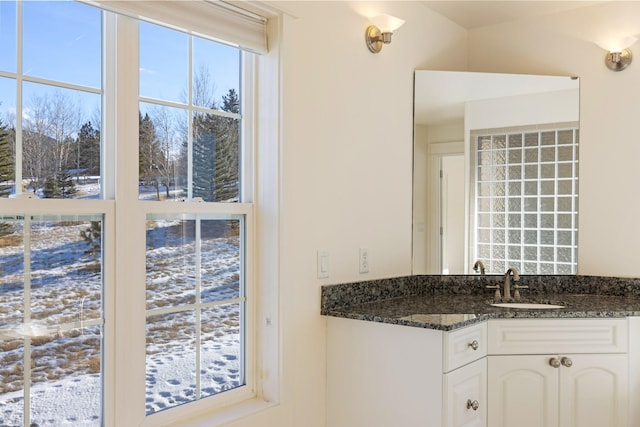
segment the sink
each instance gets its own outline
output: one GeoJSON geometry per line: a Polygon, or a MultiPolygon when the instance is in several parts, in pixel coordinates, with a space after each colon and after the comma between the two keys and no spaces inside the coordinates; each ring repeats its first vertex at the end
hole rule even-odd
{"type": "Polygon", "coordinates": [[[535,302],[529,301],[487,301],[492,306],[505,308],[524,309],[534,310],[541,309],[558,309],[565,308],[565,304],[561,302],[555,302],[539,301],[535,302]]]}

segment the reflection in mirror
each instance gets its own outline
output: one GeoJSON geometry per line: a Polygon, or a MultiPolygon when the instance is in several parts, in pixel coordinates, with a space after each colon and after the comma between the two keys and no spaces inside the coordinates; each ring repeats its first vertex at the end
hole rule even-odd
{"type": "Polygon", "coordinates": [[[469,274],[475,261],[481,261],[487,274],[503,274],[511,266],[523,274],[577,274],[577,262],[579,99],[579,80],[574,77],[438,71],[415,71],[414,115],[413,274],[469,274]]]}

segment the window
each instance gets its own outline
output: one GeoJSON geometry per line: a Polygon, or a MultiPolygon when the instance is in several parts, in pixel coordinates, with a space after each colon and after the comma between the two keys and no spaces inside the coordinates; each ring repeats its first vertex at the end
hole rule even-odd
{"type": "Polygon", "coordinates": [[[471,133],[475,154],[475,258],[483,262],[488,272],[502,274],[510,266],[525,274],[576,274],[577,260],[578,141],[580,136],[576,125],[556,126],[549,125],[532,128],[518,128],[471,133]]]}
{"type": "Polygon", "coordinates": [[[204,408],[218,407],[255,396],[254,295],[251,266],[254,248],[253,129],[255,51],[264,51],[265,19],[233,7],[197,1],[182,6],[178,17],[170,1],[149,9],[145,2],[120,2],[121,11],[77,2],[5,2],[0,2],[0,46],[5,54],[0,57],[0,385],[0,419],[3,425],[159,425],[204,408]],[[220,33],[207,33],[215,19],[220,33]],[[233,36],[241,33],[254,34],[247,38],[233,36]],[[219,42],[226,35],[233,43],[219,42]]]}

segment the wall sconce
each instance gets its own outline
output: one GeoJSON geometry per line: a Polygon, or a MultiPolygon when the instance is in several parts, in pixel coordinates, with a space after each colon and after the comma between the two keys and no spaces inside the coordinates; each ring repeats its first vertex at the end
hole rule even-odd
{"type": "Polygon", "coordinates": [[[638,40],[634,37],[627,37],[597,44],[608,52],[605,57],[605,64],[611,71],[621,71],[627,68],[632,63],[632,54],[629,48],[633,44],[638,40]]]}
{"type": "Polygon", "coordinates": [[[391,43],[392,34],[405,23],[405,21],[387,14],[370,18],[371,25],[368,26],[365,33],[365,39],[368,49],[373,53],[377,53],[381,51],[383,44],[387,44],[391,43]]]}

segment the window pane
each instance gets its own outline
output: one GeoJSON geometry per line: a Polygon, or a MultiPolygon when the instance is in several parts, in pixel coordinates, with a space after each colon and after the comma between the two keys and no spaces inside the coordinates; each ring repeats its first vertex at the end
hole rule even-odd
{"type": "Polygon", "coordinates": [[[551,179],[555,178],[556,171],[555,164],[542,164],[541,167],[541,178],[544,179],[551,179]]]}
{"type": "Polygon", "coordinates": [[[102,216],[0,216],[0,311],[3,320],[0,326],[0,393],[1,419],[10,425],[75,425],[102,426],[102,364],[101,360],[103,327],[102,294],[102,216]],[[30,402],[30,411],[26,411],[24,396],[30,402]]]}
{"type": "Polygon", "coordinates": [[[492,150],[497,150],[504,149],[506,146],[506,136],[504,135],[497,135],[492,137],[492,150]]]}
{"type": "Polygon", "coordinates": [[[244,291],[241,266],[243,239],[243,222],[240,217],[227,219],[205,216],[149,215],[147,222],[147,284],[146,288],[147,302],[147,414],[244,385],[243,344],[241,323],[244,306],[244,291]]]}
{"type": "Polygon", "coordinates": [[[101,88],[101,13],[100,9],[74,2],[63,1],[45,2],[36,2],[24,1],[23,6],[24,27],[23,66],[26,75],[44,78],[96,88],[101,88]]]}
{"type": "Polygon", "coordinates": [[[240,198],[240,87],[241,55],[238,49],[143,22],[140,27],[140,59],[141,63],[140,80],[140,96],[158,98],[158,105],[140,103],[140,199],[153,200],[170,200],[199,198],[207,202],[238,202],[240,198]],[[178,109],[160,105],[167,101],[185,103],[185,111],[177,113],[178,109]],[[163,40],[169,49],[157,50],[158,40],[163,40]],[[189,42],[193,47],[193,55],[189,50],[189,42]]]}
{"type": "Polygon", "coordinates": [[[518,133],[519,134],[512,134],[508,136],[508,146],[511,148],[518,147],[522,147],[522,134],[518,133]]]}
{"type": "Polygon", "coordinates": [[[15,80],[4,78],[0,78],[0,198],[8,197],[15,192],[15,164],[16,160],[15,155],[15,95],[16,91],[15,80]]]}
{"type": "Polygon", "coordinates": [[[482,137],[478,137],[478,149],[479,151],[484,150],[490,150],[491,148],[491,137],[489,136],[480,136],[482,137]]]}
{"type": "Polygon", "coordinates": [[[509,163],[513,164],[517,164],[522,162],[522,150],[520,149],[510,149],[509,152],[508,157],[509,163]]]}
{"type": "Polygon", "coordinates": [[[100,124],[101,110],[101,95],[81,91],[25,82],[23,89],[24,94],[23,125],[23,175],[25,190],[43,198],[101,198],[100,160],[101,134],[100,124]]]}
{"type": "Polygon", "coordinates": [[[546,181],[541,181],[540,186],[541,191],[541,195],[554,195],[555,193],[555,182],[550,180],[546,181]]]}
{"type": "Polygon", "coordinates": [[[515,260],[519,261],[521,258],[521,247],[519,246],[509,246],[509,259],[511,260],[515,260]]]}
{"type": "Polygon", "coordinates": [[[204,201],[217,202],[239,202],[240,175],[239,152],[239,125],[238,120],[220,116],[197,113],[193,125],[194,130],[193,141],[193,197],[201,197],[204,201]]]}
{"type": "Polygon", "coordinates": [[[524,161],[527,163],[533,163],[538,162],[538,151],[537,147],[532,149],[525,149],[524,155],[524,161]]]}
{"type": "Polygon", "coordinates": [[[141,103],[139,121],[139,200],[182,200],[188,196],[188,111],[184,109],[141,103]]]}
{"type": "Polygon", "coordinates": [[[188,104],[188,100],[189,38],[187,34],[145,22],[140,22],[139,32],[140,36],[140,44],[139,65],[140,69],[139,82],[140,96],[181,103],[188,104]],[[159,45],[163,48],[158,49],[159,45]]]}
{"type": "Polygon", "coordinates": [[[245,384],[244,360],[244,347],[241,332],[241,314],[242,310],[240,304],[226,304],[202,310],[203,327],[202,331],[203,347],[203,361],[202,392],[203,396],[213,395],[245,384]]]}
{"type": "MultiPolygon", "coordinates": [[[[24,403],[23,399],[24,375],[24,339],[13,339],[9,336],[3,333],[4,325],[0,332],[3,334],[0,340],[0,406],[1,410],[0,415],[4,425],[13,426],[24,426],[24,403]]],[[[3,302],[8,299],[3,295],[2,297],[3,302]]]]}
{"type": "Polygon", "coordinates": [[[0,70],[11,72],[16,72],[16,45],[16,3],[13,1],[0,1],[0,52],[3,52],[0,56],[0,70]]]}
{"type": "Polygon", "coordinates": [[[490,243],[490,230],[486,229],[478,229],[477,232],[477,242],[480,243],[490,243]]]}
{"type": "Polygon", "coordinates": [[[196,386],[196,350],[195,346],[196,328],[196,317],[193,309],[188,311],[147,317],[146,334],[146,373],[146,413],[148,414],[189,402],[197,399],[196,386]]]}
{"type": "Polygon", "coordinates": [[[225,102],[225,98],[232,92],[236,94],[240,93],[240,53],[238,49],[194,36],[193,41],[194,60],[193,71],[193,104],[197,106],[217,109],[230,112],[239,112],[239,105],[225,102]]]}
{"type": "Polygon", "coordinates": [[[555,147],[543,147],[541,150],[542,157],[541,160],[543,162],[554,162],[555,160],[555,147]]]}
{"type": "Polygon", "coordinates": [[[562,147],[558,147],[558,161],[569,161],[573,160],[573,147],[571,146],[560,146],[562,147]]]}

